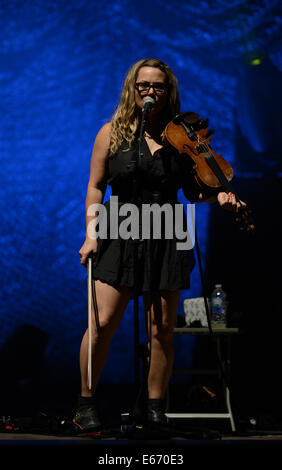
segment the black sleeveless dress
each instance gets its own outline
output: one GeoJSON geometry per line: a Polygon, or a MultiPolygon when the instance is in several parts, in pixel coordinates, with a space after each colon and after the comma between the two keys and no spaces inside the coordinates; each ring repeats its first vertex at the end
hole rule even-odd
{"type": "MultiPolygon", "coordinates": [[[[165,238],[165,218],[163,212],[159,229],[162,238],[154,239],[153,229],[149,238],[142,238],[142,226],[141,207],[145,204],[170,204],[172,208],[178,203],[177,194],[180,187],[189,201],[195,200],[199,191],[191,174],[191,165],[187,156],[181,156],[174,149],[165,147],[158,150],[152,155],[145,139],[141,143],[141,158],[138,163],[138,167],[134,166],[133,161],[138,155],[138,144],[136,139],[129,150],[127,141],[123,142],[116,154],[108,156],[108,174],[107,183],[112,187],[112,196],[118,197],[118,208],[127,203],[134,204],[139,210],[139,236],[125,239],[116,230],[113,237],[113,229],[109,229],[113,219],[109,200],[105,204],[107,219],[107,233],[105,238],[98,238],[98,248],[93,269],[93,278],[117,287],[125,286],[133,288],[140,294],[144,292],[169,291],[180,289],[188,289],[190,285],[190,274],[195,264],[194,249],[186,250],[177,249],[178,238],[174,232],[171,238],[165,238]]],[[[118,225],[128,217],[118,215],[118,225]]],[[[183,219],[185,225],[186,219],[183,207],[183,219]]]]}

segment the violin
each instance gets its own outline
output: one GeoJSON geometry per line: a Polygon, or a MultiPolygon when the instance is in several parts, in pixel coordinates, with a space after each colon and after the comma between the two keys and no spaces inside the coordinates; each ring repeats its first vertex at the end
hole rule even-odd
{"type": "Polygon", "coordinates": [[[174,117],[167,125],[162,134],[162,140],[164,144],[168,144],[177,149],[180,154],[186,154],[192,159],[193,165],[192,172],[199,187],[203,190],[213,191],[218,192],[221,188],[227,193],[232,192],[235,196],[236,202],[240,203],[239,216],[236,220],[242,223],[242,228],[252,232],[254,231],[254,226],[253,221],[250,217],[251,211],[243,205],[233,189],[230,183],[234,175],[232,167],[222,156],[215,153],[210,144],[211,135],[214,131],[208,129],[208,119],[201,119],[197,113],[191,112],[185,112],[174,117]]]}

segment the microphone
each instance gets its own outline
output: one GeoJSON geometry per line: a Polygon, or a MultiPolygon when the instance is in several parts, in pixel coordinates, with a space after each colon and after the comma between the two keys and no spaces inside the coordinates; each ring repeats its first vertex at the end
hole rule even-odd
{"type": "Polygon", "coordinates": [[[141,152],[141,141],[144,131],[146,123],[148,113],[151,111],[155,104],[155,100],[151,97],[146,97],[144,100],[142,111],[142,117],[140,127],[139,142],[138,161],[140,161],[143,155],[141,152]]]}
{"type": "Polygon", "coordinates": [[[151,97],[146,97],[144,101],[142,110],[143,114],[146,114],[151,111],[155,104],[155,100],[151,97]]]}
{"type": "Polygon", "coordinates": [[[155,100],[151,97],[146,97],[144,100],[142,111],[142,116],[140,128],[140,140],[143,134],[147,118],[148,113],[151,111],[155,104],[155,100]]]}

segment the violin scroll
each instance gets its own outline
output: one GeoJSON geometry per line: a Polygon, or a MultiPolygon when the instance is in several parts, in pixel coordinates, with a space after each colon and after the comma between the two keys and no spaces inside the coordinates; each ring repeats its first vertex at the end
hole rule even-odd
{"type": "Polygon", "coordinates": [[[243,231],[243,230],[251,234],[255,234],[255,228],[254,219],[252,215],[252,211],[245,206],[241,206],[237,214],[237,216],[235,220],[240,226],[240,230],[243,231]]]}

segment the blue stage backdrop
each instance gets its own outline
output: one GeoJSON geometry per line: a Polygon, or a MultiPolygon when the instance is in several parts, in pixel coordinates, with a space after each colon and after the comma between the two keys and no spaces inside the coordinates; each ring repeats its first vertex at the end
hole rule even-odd
{"type": "MultiPolygon", "coordinates": [[[[87,325],[86,271],[80,264],[78,252],[84,240],[85,230],[84,205],[89,173],[90,157],[95,136],[101,126],[110,119],[118,103],[123,80],[130,66],[140,58],[157,57],[168,63],[178,77],[183,111],[191,110],[210,120],[210,127],[217,130],[212,141],[214,149],[242,173],[245,165],[236,166],[234,146],[235,119],[237,115],[238,78],[245,84],[243,69],[252,68],[254,84],[257,71],[266,59],[278,74],[282,68],[281,39],[281,9],[279,0],[242,1],[238,0],[175,0],[109,1],[87,0],[11,0],[0,2],[1,40],[0,50],[1,116],[1,237],[0,241],[1,287],[0,346],[3,350],[21,328],[31,328],[32,334],[40,333],[45,340],[40,373],[43,381],[60,380],[66,383],[79,377],[78,357],[81,338],[87,325]]],[[[127,382],[133,380],[133,302],[128,307],[121,326],[113,341],[109,360],[102,377],[103,382],[127,382]]],[[[196,207],[196,222],[204,266],[209,218],[209,204],[203,204],[196,207]]],[[[191,279],[191,290],[182,292],[179,313],[183,315],[183,298],[203,295],[197,264],[191,279]]],[[[193,356],[193,340],[178,340],[176,359],[183,363],[193,356]]],[[[248,136],[249,117],[247,112],[248,92],[241,96],[239,121],[243,134],[248,136]]],[[[24,383],[28,379],[23,372],[17,378],[24,383]]],[[[251,146],[256,134],[252,120],[251,146]]],[[[36,342],[30,360],[38,354],[36,342]]],[[[187,204],[184,198],[180,193],[180,201],[187,204]]],[[[22,351],[17,345],[19,357],[22,351]]],[[[253,148],[258,153],[262,148],[253,148]]]]}

